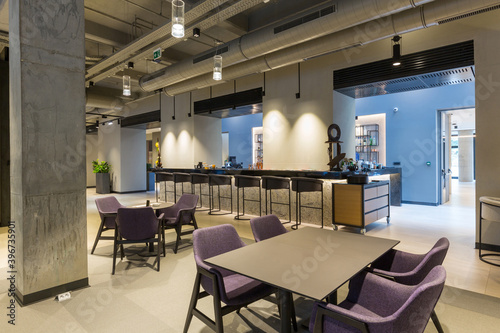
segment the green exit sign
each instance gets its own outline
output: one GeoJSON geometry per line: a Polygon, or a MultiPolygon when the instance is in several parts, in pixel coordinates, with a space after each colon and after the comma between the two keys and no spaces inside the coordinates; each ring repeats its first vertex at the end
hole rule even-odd
{"type": "Polygon", "coordinates": [[[161,56],[161,48],[157,48],[159,49],[154,50],[153,57],[153,61],[160,62],[161,56]]]}

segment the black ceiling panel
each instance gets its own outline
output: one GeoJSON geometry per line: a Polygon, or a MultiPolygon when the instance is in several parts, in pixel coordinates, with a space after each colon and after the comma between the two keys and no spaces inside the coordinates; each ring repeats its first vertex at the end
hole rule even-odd
{"type": "Polygon", "coordinates": [[[334,71],[334,89],[352,97],[364,97],[390,93],[423,89],[438,86],[467,82],[474,78],[474,47],[473,40],[461,43],[401,56],[402,65],[398,67],[392,66],[392,59],[388,59],[334,71]],[[390,91],[386,88],[388,84],[392,84],[394,91],[390,91]],[[365,90],[363,93],[357,95],[351,92],[365,90]]]}
{"type": "Polygon", "coordinates": [[[262,88],[258,88],[236,93],[213,98],[194,102],[194,111],[195,115],[211,115],[214,111],[231,109],[235,109],[239,107],[262,103],[263,92],[262,88]]]}

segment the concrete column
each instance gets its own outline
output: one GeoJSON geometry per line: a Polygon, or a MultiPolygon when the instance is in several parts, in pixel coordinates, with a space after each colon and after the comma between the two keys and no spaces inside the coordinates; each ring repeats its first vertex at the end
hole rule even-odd
{"type": "Polygon", "coordinates": [[[474,160],[473,143],[474,145],[473,130],[462,130],[458,132],[459,140],[458,138],[459,160],[459,182],[472,182],[474,179],[473,168],[474,160]]]}
{"type": "Polygon", "coordinates": [[[0,226],[7,226],[10,219],[10,150],[9,127],[9,63],[0,60],[0,226]]]}
{"type": "Polygon", "coordinates": [[[43,2],[37,1],[11,1],[9,5],[10,68],[11,193],[12,219],[15,223],[16,295],[19,302],[25,305],[67,291],[88,286],[86,209],[85,130],[84,49],[84,0],[47,0],[43,2]]]}

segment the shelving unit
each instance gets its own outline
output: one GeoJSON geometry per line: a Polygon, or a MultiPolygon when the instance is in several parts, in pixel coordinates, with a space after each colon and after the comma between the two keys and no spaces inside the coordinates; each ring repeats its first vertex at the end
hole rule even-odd
{"type": "Polygon", "coordinates": [[[257,127],[252,129],[253,141],[253,165],[258,168],[261,169],[263,165],[263,134],[262,127],[257,127]]]}
{"type": "Polygon", "coordinates": [[[379,161],[378,153],[379,135],[379,124],[370,124],[366,125],[356,126],[356,152],[359,160],[376,163],[380,162],[379,161]]]}

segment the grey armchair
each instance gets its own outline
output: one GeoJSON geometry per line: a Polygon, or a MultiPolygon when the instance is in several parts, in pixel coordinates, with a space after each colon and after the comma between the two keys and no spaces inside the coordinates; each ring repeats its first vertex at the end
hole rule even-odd
{"type": "Polygon", "coordinates": [[[97,245],[98,241],[101,239],[109,240],[113,240],[115,236],[102,236],[102,233],[106,231],[115,229],[115,221],[118,208],[123,208],[124,206],[119,203],[117,199],[113,196],[106,196],[108,197],[99,198],[95,200],[96,205],[101,219],[101,221],[95,241],[90,254],[93,254],[97,245]]]}
{"type": "MultiPolygon", "coordinates": [[[[162,231],[163,239],[165,239],[165,229],[175,229],[176,233],[176,242],[174,248],[174,253],[177,253],[178,247],[181,240],[181,236],[193,233],[194,230],[198,229],[195,216],[196,207],[198,202],[199,196],[194,194],[183,194],[175,204],[169,207],[157,210],[157,215],[162,214],[165,216],[162,220],[162,231]],[[183,226],[191,226],[194,228],[183,232],[182,229],[183,226]]],[[[163,243],[163,251],[165,256],[165,243],[163,243]]]]}
{"type": "Polygon", "coordinates": [[[309,328],[312,333],[328,332],[343,333],[349,332],[376,333],[390,333],[405,332],[420,333],[424,331],[430,316],[442,292],[446,277],[445,269],[441,266],[435,266],[419,284],[412,286],[400,284],[377,275],[367,272],[360,274],[351,280],[349,293],[346,299],[338,305],[321,302],[315,302],[309,328]]]}

